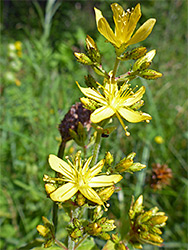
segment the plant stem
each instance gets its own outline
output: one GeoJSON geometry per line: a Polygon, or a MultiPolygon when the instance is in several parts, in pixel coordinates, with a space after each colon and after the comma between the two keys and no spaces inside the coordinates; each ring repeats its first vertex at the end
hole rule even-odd
{"type": "Polygon", "coordinates": [[[98,155],[100,147],[101,136],[101,132],[99,131],[97,131],[96,140],[95,139],[95,144],[93,152],[93,156],[92,160],[90,164],[90,167],[94,166],[94,165],[96,162],[98,158],[98,155]]]}
{"type": "Polygon", "coordinates": [[[85,235],[76,245],[74,249],[75,250],[88,236],[88,234],[85,234],[85,235]]]}
{"type": "Polygon", "coordinates": [[[116,75],[119,64],[120,60],[116,57],[115,65],[114,66],[112,78],[115,79],[115,75],[116,75]]]}
{"type": "MultiPolygon", "coordinates": [[[[54,202],[53,205],[52,219],[54,226],[55,232],[56,234],[58,222],[58,204],[54,202]]],[[[65,147],[66,143],[65,141],[62,141],[58,151],[58,157],[63,158],[64,152],[65,147]]],[[[55,176],[58,177],[58,173],[56,172],[55,176]]]]}
{"type": "Polygon", "coordinates": [[[70,236],[68,238],[68,250],[74,250],[75,248],[75,242],[73,241],[72,240],[70,236]]]}
{"type": "Polygon", "coordinates": [[[65,247],[61,242],[56,239],[55,238],[55,243],[63,249],[66,250],[67,250],[69,249],[65,247]]]}

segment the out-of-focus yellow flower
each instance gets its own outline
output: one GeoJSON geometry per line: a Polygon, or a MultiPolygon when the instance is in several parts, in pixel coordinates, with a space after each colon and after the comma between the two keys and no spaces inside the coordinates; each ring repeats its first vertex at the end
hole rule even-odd
{"type": "Polygon", "coordinates": [[[19,41],[17,41],[14,43],[16,50],[21,50],[22,48],[22,43],[19,41]]]}
{"type": "Polygon", "coordinates": [[[139,20],[141,16],[141,13],[140,4],[137,4],[135,8],[129,9],[126,12],[119,4],[115,3],[114,2],[111,6],[113,13],[113,17],[115,25],[115,32],[113,32],[113,31],[106,20],[103,16],[101,11],[96,8],[95,7],[95,11],[97,27],[100,33],[111,43],[117,48],[123,48],[122,52],[121,53],[125,50],[127,46],[134,44],[135,44],[144,40],[148,37],[151,32],[156,21],[156,19],[152,18],[147,20],[135,33],[133,36],[133,33],[139,20]]]}
{"type": "Polygon", "coordinates": [[[90,117],[91,122],[98,123],[106,119],[116,115],[119,120],[125,131],[127,136],[131,134],[126,130],[127,128],[123,122],[122,117],[129,122],[134,123],[151,120],[153,118],[148,114],[140,111],[136,111],[130,107],[140,101],[142,97],[145,92],[145,88],[143,85],[135,94],[126,82],[119,88],[116,82],[112,84],[110,81],[106,83],[105,87],[97,83],[102,89],[104,96],[98,90],[89,88],[85,88],[81,87],[77,82],[77,84],[83,94],[89,98],[99,103],[100,107],[93,112],[90,117]]]}
{"type": "Polygon", "coordinates": [[[154,139],[157,144],[163,144],[164,142],[164,140],[162,136],[156,136],[154,139]]]}
{"type": "Polygon", "coordinates": [[[14,44],[15,47],[17,51],[17,54],[20,58],[22,55],[22,43],[20,41],[16,41],[14,44]]]}
{"type": "Polygon", "coordinates": [[[15,82],[16,86],[19,86],[17,87],[21,86],[21,81],[17,79],[15,79],[15,82]]]}
{"type": "Polygon", "coordinates": [[[76,155],[73,163],[67,158],[68,163],[67,163],[61,159],[54,155],[49,155],[49,163],[51,168],[62,175],[61,182],[65,182],[67,183],[62,185],[50,193],[49,195],[52,200],[55,201],[63,202],[70,199],[73,196],[79,191],[85,197],[89,200],[100,205],[104,205],[102,200],[97,193],[93,188],[104,187],[111,186],[118,182],[122,179],[122,176],[117,174],[118,175],[112,174],[114,175],[108,175],[102,174],[104,175],[97,176],[101,171],[103,167],[104,163],[104,159],[99,162],[91,168],[88,167],[92,159],[92,155],[83,165],[83,161],[81,159],[81,150],[76,155]]]}

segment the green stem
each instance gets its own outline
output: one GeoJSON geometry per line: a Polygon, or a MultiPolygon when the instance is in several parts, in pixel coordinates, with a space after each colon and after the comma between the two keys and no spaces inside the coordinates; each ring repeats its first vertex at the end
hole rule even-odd
{"type": "Polygon", "coordinates": [[[95,144],[93,152],[93,156],[92,160],[90,164],[90,167],[94,166],[98,158],[98,155],[100,147],[101,136],[101,132],[99,131],[97,131],[96,140],[95,139],[95,144]]]}
{"type": "Polygon", "coordinates": [[[69,249],[65,247],[61,242],[56,239],[55,238],[55,243],[60,247],[65,250],[67,250],[69,249]]]}
{"type": "Polygon", "coordinates": [[[116,76],[117,71],[120,61],[116,56],[115,66],[114,64],[114,66],[112,78],[115,79],[115,74],[116,76]]]}
{"type": "Polygon", "coordinates": [[[72,240],[70,236],[68,238],[68,250],[74,250],[75,248],[75,242],[73,241],[72,240]]]}
{"type": "MultiPolygon", "coordinates": [[[[55,232],[56,234],[58,222],[58,204],[54,202],[53,204],[52,219],[54,226],[55,232]]],[[[64,152],[65,147],[66,143],[65,141],[62,141],[58,151],[58,157],[63,158],[64,152]]],[[[58,173],[56,172],[55,176],[58,177],[58,173]]]]}
{"type": "Polygon", "coordinates": [[[85,235],[76,245],[74,249],[75,250],[88,236],[88,234],[85,234],[85,235]]]}

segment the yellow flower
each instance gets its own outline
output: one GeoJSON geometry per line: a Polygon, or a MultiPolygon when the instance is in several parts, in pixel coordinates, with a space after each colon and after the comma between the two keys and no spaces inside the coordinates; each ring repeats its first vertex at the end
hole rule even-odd
{"type": "Polygon", "coordinates": [[[127,136],[131,134],[126,131],[127,127],[126,128],[121,118],[122,117],[129,122],[134,123],[151,120],[153,118],[149,114],[136,111],[130,107],[140,101],[142,97],[145,92],[145,88],[143,85],[135,94],[126,82],[118,89],[117,83],[106,83],[105,87],[97,83],[101,87],[103,91],[103,96],[99,91],[95,89],[87,88],[83,88],[76,82],[82,93],[89,98],[98,102],[102,106],[98,108],[91,114],[90,119],[92,123],[98,123],[106,119],[116,115],[119,120],[125,131],[127,136]]]}
{"type": "Polygon", "coordinates": [[[154,139],[157,144],[163,144],[164,142],[164,141],[163,137],[159,136],[156,136],[154,139]]]}
{"type": "Polygon", "coordinates": [[[100,205],[105,205],[101,199],[97,193],[93,188],[95,188],[111,186],[118,182],[122,179],[122,175],[107,175],[103,174],[99,176],[97,176],[102,169],[104,164],[104,159],[99,162],[91,168],[88,167],[92,159],[92,155],[84,164],[80,156],[81,152],[79,150],[73,164],[67,157],[68,164],[61,159],[54,155],[49,155],[49,163],[51,168],[62,175],[61,181],[66,182],[66,183],[56,189],[49,194],[50,198],[54,201],[63,202],[70,199],[75,194],[79,191],[85,197],[89,200],[100,205]]]}
{"type": "Polygon", "coordinates": [[[132,35],[141,16],[141,13],[140,4],[136,5],[135,9],[133,8],[130,10],[124,11],[122,7],[118,4],[114,2],[111,6],[113,13],[113,17],[115,25],[115,32],[113,32],[113,31],[106,20],[103,16],[101,11],[94,7],[95,11],[97,27],[100,33],[111,43],[116,47],[119,48],[123,45],[123,50],[125,50],[127,46],[134,44],[135,44],[144,40],[148,37],[151,32],[156,21],[157,20],[153,18],[149,19],[137,30],[133,36],[132,35]]]}

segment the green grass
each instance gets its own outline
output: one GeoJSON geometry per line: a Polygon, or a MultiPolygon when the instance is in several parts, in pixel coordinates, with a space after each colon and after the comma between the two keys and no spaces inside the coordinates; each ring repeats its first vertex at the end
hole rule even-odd
{"type": "MultiPolygon", "coordinates": [[[[51,7],[46,13],[40,6],[31,2],[29,8],[25,5],[18,7],[16,0],[13,7],[20,13],[20,20],[11,12],[9,23],[13,23],[6,29],[6,22],[1,25],[2,38],[1,51],[1,126],[1,169],[0,222],[1,230],[0,249],[13,250],[38,237],[36,225],[42,222],[41,216],[51,217],[52,202],[46,196],[42,179],[44,173],[51,173],[47,160],[49,153],[57,154],[60,136],[58,130],[58,125],[72,104],[78,101],[81,94],[75,84],[76,79],[84,87],[84,77],[89,69],[77,63],[73,55],[73,51],[84,51],[84,40],[87,33],[96,40],[99,48],[103,55],[107,70],[111,69],[111,57],[113,57],[111,45],[103,43],[104,39],[99,34],[95,26],[94,15],[88,22],[88,17],[92,11],[93,4],[88,1],[81,1],[80,5],[75,2],[65,2],[60,6],[51,7]],[[11,59],[8,54],[8,45],[19,39],[22,43],[22,57],[15,60],[11,59]],[[21,81],[21,86],[17,86],[14,81],[8,78],[8,72],[21,81]],[[41,24],[36,25],[34,19],[41,24]],[[29,13],[33,18],[27,18],[29,13]],[[16,66],[11,62],[16,61],[16,66]]],[[[133,176],[126,173],[125,180],[122,184],[122,190],[120,196],[114,195],[110,211],[117,219],[119,226],[119,231],[123,235],[125,231],[123,220],[130,203],[132,194],[137,196],[143,192],[146,208],[157,206],[169,216],[164,232],[165,246],[160,249],[186,249],[187,237],[186,233],[187,215],[187,174],[186,153],[188,133],[187,128],[187,90],[186,81],[187,77],[186,64],[186,1],[180,0],[176,1],[147,1],[141,2],[143,15],[140,23],[153,16],[158,20],[150,37],[142,44],[149,49],[157,49],[157,54],[154,59],[151,67],[163,73],[163,77],[155,81],[136,80],[137,85],[146,85],[145,106],[141,109],[152,115],[153,119],[149,124],[130,124],[129,129],[131,136],[125,139],[124,132],[117,122],[118,128],[109,138],[103,138],[100,156],[101,159],[106,151],[111,151],[115,156],[115,161],[119,160],[132,151],[137,152],[136,160],[147,164],[147,169],[133,176]],[[154,192],[146,181],[151,173],[151,163],[166,163],[172,169],[173,177],[171,185],[159,191],[154,192]],[[165,142],[161,145],[155,143],[154,137],[161,134],[165,142]],[[117,197],[121,200],[120,207],[117,197]]],[[[111,18],[111,12],[109,6],[109,1],[101,1],[96,4],[105,13],[106,18],[111,18]]],[[[60,216],[63,230],[59,232],[59,239],[66,237],[65,226],[69,220],[63,210],[60,216]]],[[[130,68],[130,62],[123,64],[119,71],[123,72],[130,68]]],[[[134,6],[135,1],[127,2],[117,1],[126,7],[134,6]]],[[[65,154],[69,154],[71,146],[76,153],[75,144],[70,143],[65,154]]],[[[158,249],[157,247],[145,246],[144,249],[158,249]]]]}

